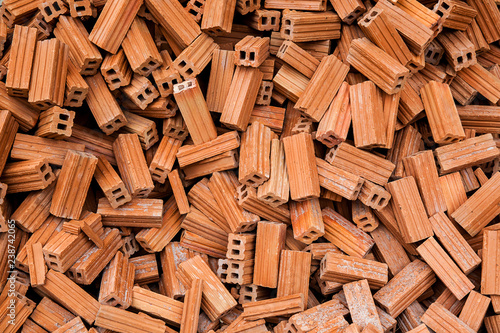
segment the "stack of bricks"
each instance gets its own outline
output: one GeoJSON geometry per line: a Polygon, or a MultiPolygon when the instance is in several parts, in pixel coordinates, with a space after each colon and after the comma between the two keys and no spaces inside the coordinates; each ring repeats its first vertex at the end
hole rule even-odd
{"type": "Polygon", "coordinates": [[[492,0],[72,0],[3,0],[0,9],[0,332],[43,333],[173,333],[338,333],[467,333],[477,332],[500,333],[500,25],[499,1],[492,0]]]}

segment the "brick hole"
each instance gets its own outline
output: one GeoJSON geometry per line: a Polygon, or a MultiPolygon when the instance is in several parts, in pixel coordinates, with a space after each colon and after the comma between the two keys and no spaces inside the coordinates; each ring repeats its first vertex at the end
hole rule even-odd
{"type": "Polygon", "coordinates": [[[281,53],[285,53],[288,47],[288,45],[284,43],[283,43],[280,48],[279,52],[281,53]]]}
{"type": "Polygon", "coordinates": [[[45,173],[43,177],[45,181],[48,181],[50,178],[50,173],[45,173]]]}
{"type": "Polygon", "coordinates": [[[157,167],[154,169],[154,173],[156,173],[161,174],[165,172],[165,170],[163,168],[157,167]]]}
{"type": "Polygon", "coordinates": [[[43,30],[47,30],[48,28],[48,24],[44,21],[39,21],[38,23],[39,27],[43,30]]]}
{"type": "Polygon", "coordinates": [[[403,76],[402,76],[398,78],[396,82],[397,82],[397,86],[396,84],[395,89],[398,89],[402,87],[402,82],[404,78],[403,76]]]}
{"type": "Polygon", "coordinates": [[[244,191],[246,192],[242,192],[240,198],[238,199],[243,200],[248,196],[248,192],[244,191]]]}

